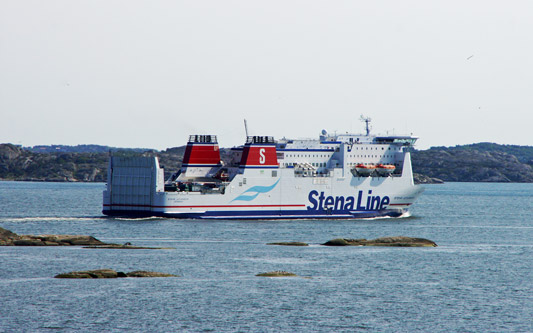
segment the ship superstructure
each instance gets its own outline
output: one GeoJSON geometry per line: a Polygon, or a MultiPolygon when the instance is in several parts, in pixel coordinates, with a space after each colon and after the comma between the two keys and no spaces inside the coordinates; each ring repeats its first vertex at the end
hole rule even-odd
{"type": "Polygon", "coordinates": [[[367,128],[367,134],[329,134],[323,130],[318,139],[275,139],[270,136],[248,136],[244,146],[231,148],[230,152],[221,158],[217,137],[213,135],[191,135],[186,147],[181,170],[165,181],[163,171],[156,157],[111,157],[108,172],[108,184],[103,196],[103,213],[107,215],[136,216],[161,216],[179,218],[226,219],[239,219],[366,218],[386,216],[397,217],[406,213],[409,207],[422,192],[422,188],[414,185],[409,150],[418,138],[411,136],[371,136],[367,128]]]}

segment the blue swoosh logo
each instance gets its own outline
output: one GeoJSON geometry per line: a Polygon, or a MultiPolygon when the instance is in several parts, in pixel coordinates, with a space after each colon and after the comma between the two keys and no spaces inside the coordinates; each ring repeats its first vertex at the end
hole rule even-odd
{"type": "Polygon", "coordinates": [[[255,199],[258,195],[263,193],[267,193],[274,189],[279,182],[280,180],[279,178],[273,185],[269,186],[254,186],[245,191],[239,196],[232,200],[232,202],[237,200],[242,201],[251,201],[255,199]],[[255,193],[253,194],[245,195],[247,194],[245,193],[255,193]]]}

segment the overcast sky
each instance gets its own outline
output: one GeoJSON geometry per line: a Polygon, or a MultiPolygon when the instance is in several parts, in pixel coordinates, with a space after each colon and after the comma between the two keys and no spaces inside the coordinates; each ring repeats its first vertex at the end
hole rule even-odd
{"type": "Polygon", "coordinates": [[[97,144],[124,147],[143,147],[161,149],[183,145],[190,134],[217,134],[221,146],[228,147],[245,143],[243,119],[247,119],[250,134],[292,138],[315,137],[325,128],[331,133],[362,132],[361,113],[372,118],[373,133],[413,134],[420,137],[418,148],[486,142],[505,144],[533,145],[533,0],[491,1],[445,0],[319,1],[314,0],[224,1],[1,0],[0,8],[0,141],[29,146],[41,144],[97,144]]]}

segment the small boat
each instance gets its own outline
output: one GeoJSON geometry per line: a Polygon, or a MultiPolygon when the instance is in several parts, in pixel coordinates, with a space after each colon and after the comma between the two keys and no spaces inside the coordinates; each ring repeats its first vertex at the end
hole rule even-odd
{"type": "Polygon", "coordinates": [[[369,176],[376,170],[376,166],[372,164],[364,164],[360,163],[355,166],[355,169],[359,175],[364,176],[369,176]]]}
{"type": "Polygon", "coordinates": [[[396,168],[394,165],[390,164],[379,164],[376,166],[376,170],[379,175],[388,176],[392,174],[395,170],[396,168]]]}

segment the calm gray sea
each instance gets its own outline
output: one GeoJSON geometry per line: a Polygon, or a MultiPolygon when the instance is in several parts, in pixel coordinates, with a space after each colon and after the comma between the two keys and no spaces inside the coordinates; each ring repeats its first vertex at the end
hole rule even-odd
{"type": "Polygon", "coordinates": [[[93,331],[252,331],[256,332],[299,331],[368,331],[391,332],[431,331],[476,332],[533,332],[533,184],[452,183],[426,186],[426,191],[412,208],[412,216],[407,218],[348,221],[203,221],[160,219],[127,220],[102,217],[101,212],[102,184],[0,182],[0,226],[20,234],[90,234],[103,241],[175,248],[168,250],[99,250],[76,247],[0,247],[0,332],[93,331]],[[318,245],[333,238],[373,238],[395,235],[430,238],[440,246],[433,248],[326,247],[318,245]],[[53,279],[54,275],[63,272],[110,267],[118,271],[151,270],[177,274],[181,276],[174,278],[87,280],[53,279]],[[274,270],[287,270],[307,278],[261,278],[254,274],[274,270]],[[302,241],[310,243],[310,247],[286,247],[265,245],[275,241],[302,241]]]}

